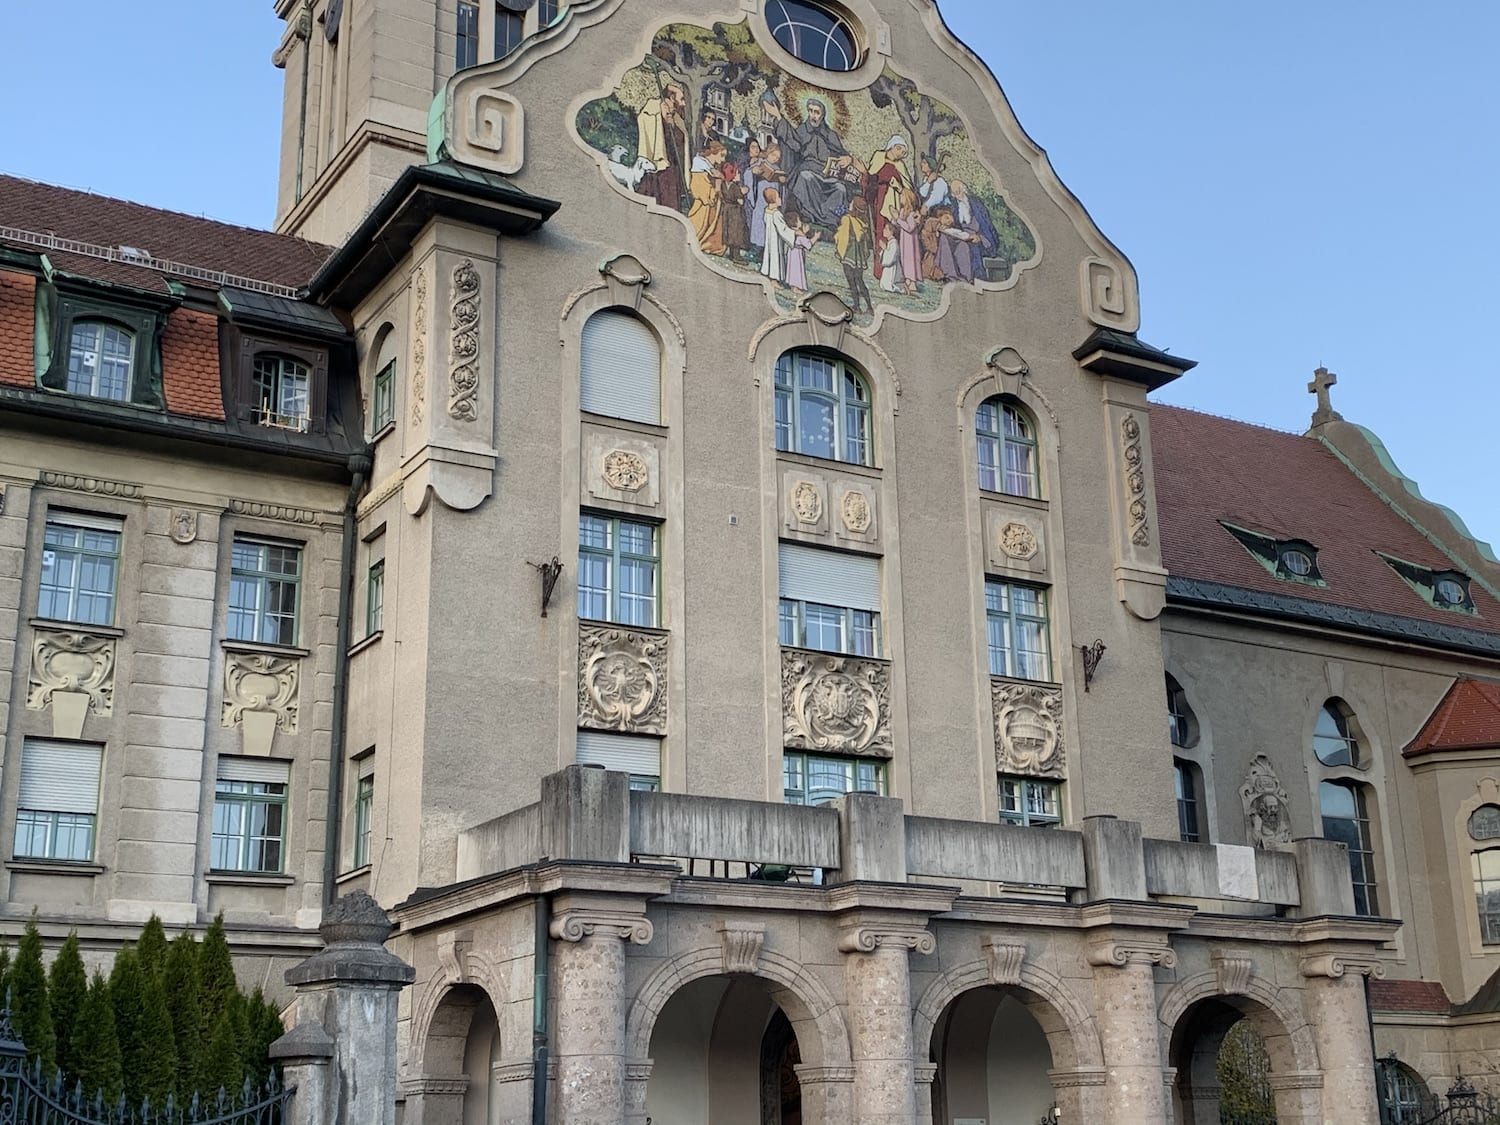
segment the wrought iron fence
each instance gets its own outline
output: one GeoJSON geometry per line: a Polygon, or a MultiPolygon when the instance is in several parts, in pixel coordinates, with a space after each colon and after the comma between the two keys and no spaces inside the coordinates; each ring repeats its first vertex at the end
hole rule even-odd
{"type": "Polygon", "coordinates": [[[1469,1081],[1460,1075],[1444,1096],[1431,1098],[1422,1110],[1423,1116],[1392,1117],[1393,1125],[1500,1125],[1500,1101],[1494,1094],[1477,1091],[1469,1081]]]}
{"type": "Polygon", "coordinates": [[[263,1086],[253,1086],[248,1079],[240,1090],[232,1093],[222,1089],[209,1100],[194,1096],[190,1102],[180,1103],[170,1097],[161,1105],[152,1105],[148,1098],[138,1105],[127,1103],[123,1097],[110,1105],[98,1094],[89,1097],[78,1083],[70,1084],[60,1072],[47,1079],[40,1060],[28,1060],[25,1044],[15,1030],[8,1007],[0,1010],[0,1123],[7,1125],[280,1125],[296,1089],[282,1087],[273,1071],[263,1086]]]}

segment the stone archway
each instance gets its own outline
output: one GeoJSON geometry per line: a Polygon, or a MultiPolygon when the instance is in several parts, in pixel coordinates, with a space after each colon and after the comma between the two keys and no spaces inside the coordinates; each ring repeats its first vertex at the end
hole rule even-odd
{"type": "Polygon", "coordinates": [[[501,1037],[496,1011],[487,993],[474,984],[456,984],[443,991],[427,1021],[417,1054],[421,1062],[421,1075],[406,1082],[405,1122],[409,1125],[488,1125],[492,1096],[492,1075],[501,1058],[501,1037]]]}

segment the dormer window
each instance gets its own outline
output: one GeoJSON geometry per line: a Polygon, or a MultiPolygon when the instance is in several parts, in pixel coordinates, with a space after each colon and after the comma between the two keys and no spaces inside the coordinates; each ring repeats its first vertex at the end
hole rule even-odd
{"type": "Polygon", "coordinates": [[[1446,608],[1464,608],[1472,605],[1466,579],[1451,575],[1436,578],[1433,588],[1435,601],[1446,608]]]}
{"type": "Polygon", "coordinates": [[[122,300],[117,302],[79,291],[61,290],[44,281],[37,288],[37,320],[46,329],[35,351],[37,382],[44,389],[81,398],[160,409],[163,405],[158,337],[167,312],[163,308],[149,308],[122,300]]]}
{"type": "Polygon", "coordinates": [[[1473,614],[1477,612],[1470,589],[1469,576],[1454,570],[1437,570],[1380,553],[1381,558],[1416,592],[1436,608],[1460,613],[1473,614]]]}
{"type": "Polygon", "coordinates": [[[261,352],[254,358],[252,418],[261,425],[306,432],[309,421],[310,370],[307,365],[290,356],[261,352]]]}
{"type": "Polygon", "coordinates": [[[1317,563],[1318,548],[1304,539],[1280,539],[1274,536],[1256,532],[1221,521],[1221,525],[1270,573],[1279,579],[1319,586],[1326,585],[1317,563]]]}
{"type": "Polygon", "coordinates": [[[135,333],[113,324],[99,320],[76,320],[73,324],[69,345],[66,389],[68,393],[118,401],[129,401],[135,355],[135,333]]]}
{"type": "Polygon", "coordinates": [[[306,345],[288,338],[248,334],[231,325],[230,329],[235,367],[235,394],[238,416],[247,426],[295,433],[322,432],[325,424],[328,353],[324,347],[306,345]]]}
{"type": "Polygon", "coordinates": [[[1299,547],[1290,545],[1281,547],[1278,557],[1279,568],[1289,575],[1300,578],[1307,578],[1313,573],[1315,566],[1312,555],[1299,547]]]}

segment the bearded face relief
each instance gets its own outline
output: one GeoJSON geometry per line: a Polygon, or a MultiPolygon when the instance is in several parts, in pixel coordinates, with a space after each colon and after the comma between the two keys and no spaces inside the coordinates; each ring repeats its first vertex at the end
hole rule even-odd
{"type": "Polygon", "coordinates": [[[959,113],[888,67],[863,91],[822,90],[783,69],[754,39],[749,21],[734,24],[671,24],[659,30],[645,59],[619,77],[609,92],[584,104],[574,123],[578,139],[597,154],[603,175],[645,205],[679,214],[704,259],[721,274],[761,284],[776,306],[789,311],[809,291],[835,292],[854,310],[857,323],[870,323],[880,311],[924,319],[942,313],[946,286],[1001,288],[1038,259],[1035,235],[1009,204],[999,179],[980,158],[959,113]]]}

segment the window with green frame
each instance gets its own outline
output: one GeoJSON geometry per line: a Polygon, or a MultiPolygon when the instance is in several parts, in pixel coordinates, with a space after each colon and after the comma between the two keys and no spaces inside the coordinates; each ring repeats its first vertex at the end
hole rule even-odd
{"type": "Polygon", "coordinates": [[[301,564],[301,546],[236,536],[232,545],[230,590],[227,635],[230,640],[286,645],[296,644],[301,564]]]}
{"type": "Polygon", "coordinates": [[[887,795],[887,766],[883,760],[817,755],[784,750],[784,799],[786,804],[805,805],[824,805],[851,792],[862,792],[887,795]]]}
{"type": "Polygon", "coordinates": [[[1040,588],[990,579],[986,581],[985,590],[990,671],[992,675],[1032,680],[1050,680],[1052,676],[1050,654],[1047,592],[1040,588]]]}
{"type": "Polygon", "coordinates": [[[211,868],[216,871],[256,873],[282,873],[284,860],[289,765],[285,762],[256,758],[223,757],[219,761],[213,817],[211,868]]]}
{"type": "Polygon", "coordinates": [[[371,847],[372,817],[374,793],[374,777],[372,773],[358,777],[355,796],[354,813],[353,865],[356,869],[368,865],[371,861],[371,847]]]}
{"type": "Polygon", "coordinates": [[[1032,498],[1040,497],[1037,448],[1035,429],[1028,415],[1020,406],[997,397],[986,400],[977,409],[975,426],[980,488],[985,490],[1032,498]]]}
{"type": "Polygon", "coordinates": [[[775,433],[776,449],[860,465],[873,464],[871,432],[871,397],[865,378],[843,359],[820,352],[792,351],[780,356],[775,369],[775,433]]]}
{"type": "Polygon", "coordinates": [[[394,421],[394,406],[396,361],[393,357],[377,371],[373,381],[371,401],[371,433],[378,433],[394,421]]]}
{"type": "Polygon", "coordinates": [[[159,409],[165,404],[162,395],[159,332],[168,314],[164,307],[151,308],[96,298],[92,293],[60,291],[46,282],[38,284],[36,306],[38,341],[34,358],[37,383],[45,389],[86,398],[159,409]]]}
{"type": "Polygon", "coordinates": [[[37,614],[44,619],[111,626],[114,622],[122,527],[121,521],[88,515],[57,512],[48,514],[44,532],[37,614]]]}
{"type": "Polygon", "coordinates": [[[1061,785],[1054,781],[1027,778],[1002,776],[999,780],[999,814],[1001,822],[1022,826],[1054,826],[1060,824],[1062,819],[1060,793],[1061,785]]]}
{"type": "Polygon", "coordinates": [[[874,657],[880,653],[879,628],[879,614],[873,611],[826,605],[782,597],[779,604],[779,643],[783,645],[844,654],[874,657]]]}
{"type": "Polygon", "coordinates": [[[383,559],[370,564],[367,579],[366,624],[366,635],[370,636],[383,630],[383,614],[385,563],[383,559]]]}
{"type": "Polygon", "coordinates": [[[580,517],[578,581],[578,616],[583,619],[654,628],[659,623],[659,525],[584,512],[580,517]]]}
{"type": "Polygon", "coordinates": [[[94,855],[103,750],[102,746],[28,738],[23,741],[13,854],[15,858],[71,862],[91,862],[94,855]]]}

